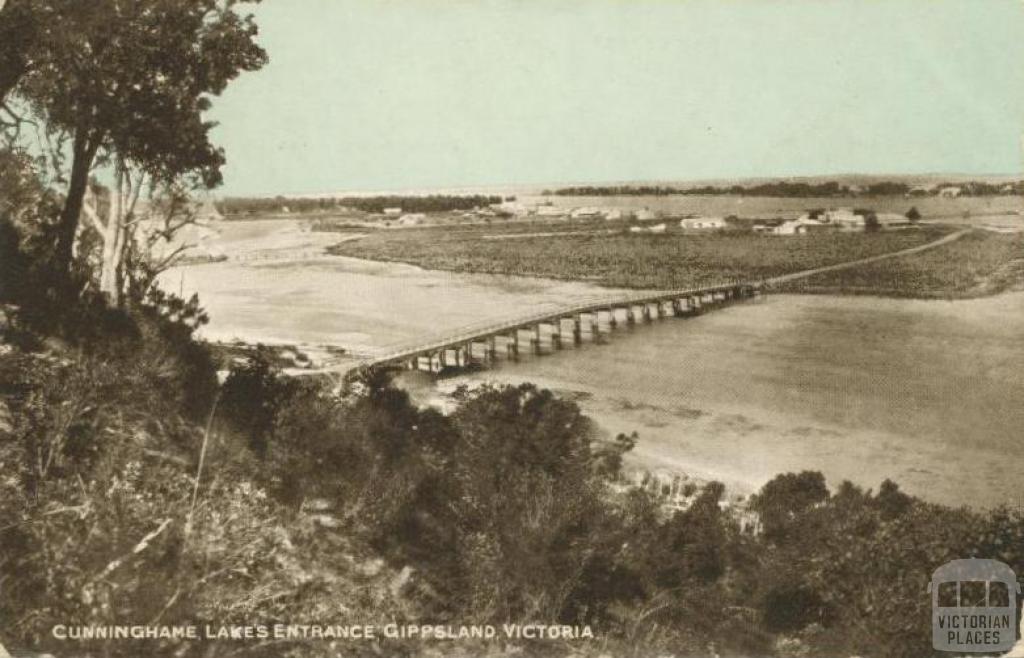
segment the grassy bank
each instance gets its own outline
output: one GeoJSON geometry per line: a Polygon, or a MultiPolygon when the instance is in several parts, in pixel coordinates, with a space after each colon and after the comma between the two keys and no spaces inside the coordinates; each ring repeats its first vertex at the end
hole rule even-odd
{"type": "MultiPolygon", "coordinates": [[[[649,288],[681,287],[733,278],[756,279],[868,257],[921,245],[939,238],[947,229],[931,227],[911,231],[864,234],[826,234],[780,238],[736,232],[709,234],[677,233],[655,234],[632,234],[625,231],[578,233],[579,227],[566,227],[564,235],[518,236],[514,239],[495,239],[511,235],[511,231],[529,233],[530,227],[507,228],[491,226],[443,230],[429,229],[380,232],[331,248],[334,254],[385,261],[398,261],[438,270],[533,276],[591,281],[614,287],[649,288]]],[[[549,232],[557,230],[548,225],[531,230],[549,232]]]]}
{"type": "Polygon", "coordinates": [[[911,255],[853,268],[823,273],[789,284],[786,291],[817,293],[867,294],[904,297],[957,299],[983,296],[1016,289],[1024,289],[1024,234],[1004,234],[976,231],[958,240],[934,249],[911,255]]]}

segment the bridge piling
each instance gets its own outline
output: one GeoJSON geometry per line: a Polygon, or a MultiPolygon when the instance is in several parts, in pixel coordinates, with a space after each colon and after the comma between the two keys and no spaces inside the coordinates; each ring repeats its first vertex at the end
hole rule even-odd
{"type": "Polygon", "coordinates": [[[612,332],[623,323],[632,328],[639,322],[649,323],[670,316],[692,316],[736,300],[761,296],[763,284],[755,282],[733,282],[692,289],[683,289],[658,293],[634,293],[623,296],[620,300],[597,299],[552,313],[544,312],[504,323],[492,324],[474,331],[465,331],[374,359],[363,367],[420,370],[442,373],[451,368],[461,368],[480,363],[491,365],[498,362],[498,341],[500,337],[509,360],[519,360],[520,332],[526,332],[532,352],[537,355],[544,354],[549,341],[551,351],[563,349],[567,340],[565,322],[571,322],[572,339],[575,345],[582,344],[585,320],[587,331],[594,342],[603,342],[602,331],[612,332]],[[624,312],[624,318],[620,320],[619,311],[624,312]]]}

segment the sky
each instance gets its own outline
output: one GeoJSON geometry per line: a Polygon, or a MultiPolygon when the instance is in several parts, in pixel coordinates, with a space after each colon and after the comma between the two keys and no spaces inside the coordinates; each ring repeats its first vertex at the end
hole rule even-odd
{"type": "Polygon", "coordinates": [[[292,0],[267,0],[253,9],[271,62],[260,72],[244,74],[214,103],[215,139],[228,153],[223,195],[264,195],[566,183],[866,173],[1020,174],[1024,169],[1024,3],[1018,0],[292,0]]]}

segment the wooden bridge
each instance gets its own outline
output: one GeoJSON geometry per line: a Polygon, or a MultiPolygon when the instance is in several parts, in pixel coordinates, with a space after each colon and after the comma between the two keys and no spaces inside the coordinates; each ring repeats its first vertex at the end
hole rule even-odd
{"type": "Polygon", "coordinates": [[[618,327],[650,322],[660,318],[693,316],[713,308],[760,294],[760,284],[729,282],[693,288],[664,291],[644,291],[631,295],[604,296],[582,300],[570,306],[464,328],[445,335],[398,347],[361,365],[362,370],[387,369],[423,370],[436,373],[449,369],[492,364],[503,354],[508,360],[517,360],[524,349],[535,354],[561,349],[568,342],[578,345],[586,339],[595,343],[618,327]]]}
{"type": "Polygon", "coordinates": [[[631,295],[609,295],[581,300],[566,307],[463,328],[434,338],[397,347],[383,355],[367,359],[349,373],[372,370],[422,370],[437,373],[450,369],[491,365],[503,354],[510,360],[517,360],[524,349],[536,354],[562,349],[569,340],[578,345],[586,338],[595,343],[622,325],[629,326],[666,317],[684,317],[696,315],[717,307],[758,296],[772,288],[821,273],[849,268],[922,252],[959,239],[970,230],[964,229],[946,235],[932,242],[897,251],[754,281],[731,281],[691,288],[662,291],[640,291],[631,295]]]}

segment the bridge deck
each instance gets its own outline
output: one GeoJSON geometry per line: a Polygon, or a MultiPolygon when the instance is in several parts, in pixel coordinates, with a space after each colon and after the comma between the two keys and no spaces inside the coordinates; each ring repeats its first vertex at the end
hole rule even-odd
{"type": "Polygon", "coordinates": [[[488,322],[479,326],[466,327],[458,331],[400,347],[364,363],[364,367],[376,367],[405,361],[421,355],[459,346],[471,341],[478,341],[545,323],[557,322],[572,315],[590,313],[633,305],[664,302],[676,299],[724,292],[743,288],[752,289],[756,284],[736,282],[729,282],[715,285],[665,291],[642,291],[632,295],[604,296],[586,299],[567,306],[543,311],[535,314],[488,322]]]}
{"type": "Polygon", "coordinates": [[[364,360],[357,368],[371,368],[399,363],[419,356],[432,354],[442,350],[461,347],[468,342],[483,340],[539,324],[555,322],[573,315],[648,303],[663,302],[675,299],[727,291],[759,291],[824,272],[839,270],[921,252],[957,240],[967,233],[970,229],[962,229],[925,244],[897,251],[812,269],[772,277],[760,280],[733,281],[707,286],[661,291],[639,291],[633,295],[602,296],[579,301],[561,308],[551,309],[527,316],[519,316],[502,320],[491,320],[482,324],[463,328],[454,332],[395,348],[384,355],[364,360]]]}

